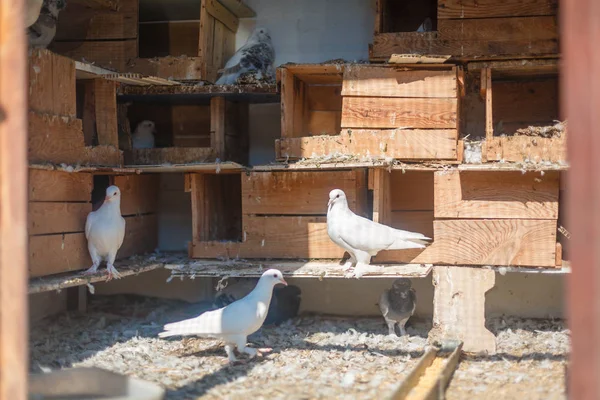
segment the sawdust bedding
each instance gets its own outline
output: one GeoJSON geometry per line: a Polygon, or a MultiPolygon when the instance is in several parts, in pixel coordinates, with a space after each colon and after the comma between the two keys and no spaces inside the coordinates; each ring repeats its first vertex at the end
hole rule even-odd
{"type": "MultiPolygon", "coordinates": [[[[92,296],[86,315],[72,312],[40,321],[31,327],[30,348],[30,369],[34,372],[79,366],[95,366],[160,384],[167,389],[167,399],[249,399],[287,399],[338,398],[369,399],[386,397],[415,366],[426,345],[426,335],[431,326],[429,322],[411,321],[407,327],[410,337],[388,337],[386,326],[381,318],[345,318],[305,315],[278,326],[266,326],[249,338],[252,347],[273,347],[272,353],[240,365],[229,365],[220,341],[194,338],[163,340],[156,337],[164,323],[194,316],[206,309],[208,305],[131,296],[92,296]]],[[[518,320],[511,320],[507,327],[499,328],[498,356],[463,361],[449,389],[450,398],[505,398],[502,391],[509,382],[519,391],[519,399],[523,393],[544,394],[541,398],[564,398],[563,367],[568,349],[568,338],[560,322],[543,322],[516,329],[518,320]]]]}

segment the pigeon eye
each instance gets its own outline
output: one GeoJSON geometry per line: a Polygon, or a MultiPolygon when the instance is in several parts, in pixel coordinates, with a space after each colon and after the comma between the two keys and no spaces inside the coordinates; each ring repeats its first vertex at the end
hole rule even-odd
{"type": "Polygon", "coordinates": [[[336,197],[337,198],[339,198],[340,197],[339,193],[336,197]]]}

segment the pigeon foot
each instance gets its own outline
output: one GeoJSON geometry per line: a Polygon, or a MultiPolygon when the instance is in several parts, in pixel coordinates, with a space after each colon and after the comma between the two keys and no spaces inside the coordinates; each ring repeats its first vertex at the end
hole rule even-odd
{"type": "Polygon", "coordinates": [[[107,282],[113,279],[113,278],[118,279],[122,278],[122,276],[116,269],[113,265],[109,264],[107,267],[108,275],[107,282]]]}
{"type": "Polygon", "coordinates": [[[97,273],[98,265],[93,265],[93,266],[86,270],[83,274],[86,275],[93,275],[97,273]]]}

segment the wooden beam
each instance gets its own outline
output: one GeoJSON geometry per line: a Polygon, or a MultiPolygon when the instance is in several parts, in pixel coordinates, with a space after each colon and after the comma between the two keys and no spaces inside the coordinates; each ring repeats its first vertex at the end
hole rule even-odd
{"type": "Polygon", "coordinates": [[[281,82],[281,138],[290,138],[294,137],[294,99],[295,79],[292,72],[285,68],[280,68],[281,82]]]}
{"type": "Polygon", "coordinates": [[[531,0],[524,2],[520,0],[506,0],[502,2],[495,0],[438,0],[438,19],[464,19],[481,18],[504,17],[535,16],[549,16],[557,14],[558,0],[531,0]]]}
{"type": "Polygon", "coordinates": [[[95,92],[95,112],[96,130],[98,137],[98,145],[111,145],[118,148],[119,143],[118,136],[117,111],[116,94],[116,82],[102,79],[94,79],[95,92]]]}
{"type": "Polygon", "coordinates": [[[239,18],[252,18],[256,17],[255,11],[251,8],[242,0],[218,0],[223,5],[236,16],[239,18]]]}
{"type": "Polygon", "coordinates": [[[231,31],[236,33],[239,25],[239,21],[237,17],[217,0],[203,0],[207,12],[220,22],[231,31]]]}
{"type": "Polygon", "coordinates": [[[28,273],[27,211],[27,66],[25,28],[24,24],[25,0],[3,0],[0,5],[0,96],[0,304],[0,399],[23,400],[27,399],[28,365],[28,299],[27,295],[28,273]]]}
{"type": "Polygon", "coordinates": [[[224,97],[213,97],[211,100],[211,126],[210,130],[211,138],[211,147],[216,157],[225,162],[225,127],[226,123],[225,119],[226,107],[226,102],[224,97]]]}
{"type": "Polygon", "coordinates": [[[391,174],[389,171],[382,169],[376,169],[373,173],[373,213],[372,220],[385,225],[390,225],[392,207],[391,202],[392,193],[391,192],[391,174]]]}
{"type": "Polygon", "coordinates": [[[494,133],[493,128],[493,120],[492,97],[492,72],[491,68],[482,68],[481,73],[481,88],[485,103],[485,126],[486,142],[492,139],[494,133]]]}
{"type": "Polygon", "coordinates": [[[207,207],[206,202],[205,179],[205,174],[194,173],[196,174],[190,174],[191,191],[192,211],[192,223],[193,243],[207,241],[209,234],[208,220],[206,211],[207,207]]]}

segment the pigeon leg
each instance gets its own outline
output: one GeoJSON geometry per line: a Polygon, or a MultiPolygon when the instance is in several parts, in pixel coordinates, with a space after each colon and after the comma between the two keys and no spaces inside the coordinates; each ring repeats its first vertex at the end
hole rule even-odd
{"type": "Polygon", "coordinates": [[[121,275],[116,269],[113,265],[116,257],[116,252],[114,253],[109,253],[108,257],[107,258],[107,265],[108,277],[107,281],[109,281],[113,279],[113,277],[119,280],[122,276],[121,275]]]}
{"type": "Polygon", "coordinates": [[[354,266],[356,265],[356,257],[355,259],[354,255],[350,254],[350,257],[344,265],[343,270],[344,271],[346,272],[350,270],[354,266]]]}
{"type": "Polygon", "coordinates": [[[255,356],[259,353],[258,352],[256,349],[244,346],[245,347],[241,348],[241,351],[247,354],[252,358],[257,357],[255,356]]]}
{"type": "Polygon", "coordinates": [[[92,275],[96,273],[101,261],[101,258],[97,253],[94,247],[90,245],[89,244],[88,248],[93,264],[89,269],[84,272],[84,275],[92,275]]]}
{"type": "Polygon", "coordinates": [[[385,318],[388,328],[389,332],[388,333],[389,336],[396,336],[395,327],[396,321],[390,320],[392,319],[385,318]]]}
{"type": "Polygon", "coordinates": [[[399,322],[398,324],[400,331],[400,336],[404,336],[407,335],[406,328],[405,330],[405,325],[408,319],[408,318],[399,322]]]}
{"type": "Polygon", "coordinates": [[[228,357],[229,362],[232,363],[237,361],[237,358],[235,357],[234,350],[234,345],[230,344],[226,344],[225,346],[225,350],[228,357]]]}

